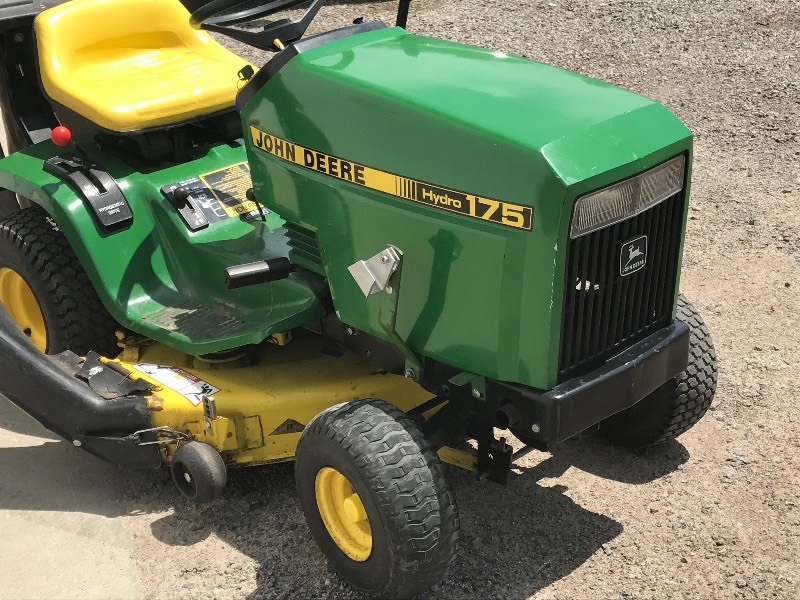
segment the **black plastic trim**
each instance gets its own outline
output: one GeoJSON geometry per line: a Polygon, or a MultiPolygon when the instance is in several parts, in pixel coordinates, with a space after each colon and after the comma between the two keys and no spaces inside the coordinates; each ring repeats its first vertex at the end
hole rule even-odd
{"type": "Polygon", "coordinates": [[[36,16],[43,11],[59,4],[66,2],[68,0],[0,0],[0,31],[25,26],[30,26],[36,16]]]}
{"type": "Polygon", "coordinates": [[[403,28],[407,28],[407,24],[410,6],[412,0],[400,0],[398,7],[398,11],[396,21],[396,26],[403,28]]]}
{"type": "Polygon", "coordinates": [[[684,322],[676,321],[660,330],[611,359],[603,366],[583,376],[570,379],[548,391],[542,391],[517,384],[487,380],[487,396],[501,405],[511,402],[520,420],[512,425],[512,429],[523,432],[525,436],[548,445],[565,440],[611,416],[632,406],[650,394],[665,382],[683,372],[688,367],[689,351],[689,328],[684,322]],[[532,425],[537,425],[540,430],[534,434],[532,425]]]}
{"type": "Polygon", "coordinates": [[[358,23],[309,37],[288,45],[264,65],[237,94],[236,107],[240,111],[265,84],[286,64],[293,58],[301,53],[334,41],[340,40],[350,36],[386,28],[386,24],[381,21],[371,21],[373,22],[358,23]]]}
{"type": "Polygon", "coordinates": [[[3,100],[3,117],[6,125],[10,150],[15,151],[50,138],[51,129],[59,123],[41,85],[35,37],[32,28],[21,28],[2,32],[2,50],[0,60],[0,70],[2,70],[3,100]]]}
{"type": "Polygon", "coordinates": [[[162,462],[156,445],[140,445],[131,437],[135,432],[152,428],[146,397],[131,395],[106,400],[75,377],[81,362],[72,352],[49,358],[35,348],[1,305],[0,307],[0,393],[34,418],[49,430],[108,462],[143,468],[157,468],[162,462]]]}
{"type": "Polygon", "coordinates": [[[86,156],[71,153],[50,158],[45,161],[44,166],[45,171],[71,183],[71,186],[83,199],[101,230],[105,233],[109,233],[129,227],[133,221],[133,215],[131,207],[115,180],[109,173],[89,164],[86,156]]]}
{"type": "Polygon", "coordinates": [[[84,116],[50,98],[42,88],[44,94],[48,99],[59,121],[69,127],[73,134],[90,134],[94,135],[103,134],[118,137],[130,137],[157,132],[165,132],[174,133],[174,130],[194,126],[199,126],[208,121],[236,112],[234,106],[203,114],[163,125],[121,131],[105,128],[84,116]]]}

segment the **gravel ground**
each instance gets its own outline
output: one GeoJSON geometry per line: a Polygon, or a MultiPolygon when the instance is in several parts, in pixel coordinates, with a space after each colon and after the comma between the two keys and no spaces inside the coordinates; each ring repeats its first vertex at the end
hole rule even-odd
{"type": "MultiPolygon", "coordinates": [[[[553,1],[417,0],[412,8],[410,30],[512,52],[610,81],[662,101],[682,118],[696,135],[696,156],[682,289],[701,309],[715,338],[722,370],[717,398],[707,418],[675,442],[641,452],[617,451],[585,435],[561,445],[552,455],[529,454],[507,488],[475,481],[468,473],[450,470],[463,522],[461,555],[451,573],[428,597],[469,598],[800,598],[800,412],[793,388],[800,365],[795,349],[800,345],[800,145],[797,138],[800,121],[800,5],[793,1],[553,1]]],[[[153,598],[206,598],[357,597],[331,570],[310,538],[294,492],[291,464],[234,472],[224,501],[201,508],[180,500],[166,476],[119,474],[128,492],[126,526],[133,536],[146,594],[153,598]]],[[[339,3],[326,11],[315,29],[344,25],[355,16],[391,18],[394,2],[382,3],[339,3]]]]}

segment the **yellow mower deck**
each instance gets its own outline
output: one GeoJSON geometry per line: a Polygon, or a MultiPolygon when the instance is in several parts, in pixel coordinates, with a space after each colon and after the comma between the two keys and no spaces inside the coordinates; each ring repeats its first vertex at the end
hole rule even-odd
{"type": "MultiPolygon", "coordinates": [[[[159,344],[143,346],[135,362],[115,361],[135,377],[142,378],[155,386],[148,399],[153,427],[168,427],[210,445],[220,452],[229,465],[251,465],[293,460],[302,428],[316,415],[328,407],[358,398],[378,397],[407,412],[433,397],[413,382],[400,376],[380,373],[368,358],[347,352],[337,357],[327,355],[321,350],[330,342],[302,330],[291,343],[283,346],[265,344],[257,349],[260,360],[255,366],[240,366],[208,363],[159,344]],[[214,398],[216,418],[209,418],[204,411],[202,396],[214,398]]],[[[174,444],[163,444],[163,460],[170,462],[174,444]]]]}

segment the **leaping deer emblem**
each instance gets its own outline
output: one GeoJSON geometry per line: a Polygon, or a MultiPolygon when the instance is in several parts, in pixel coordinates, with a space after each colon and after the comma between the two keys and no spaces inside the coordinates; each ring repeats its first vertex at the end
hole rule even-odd
{"type": "Polygon", "coordinates": [[[644,254],[638,245],[630,244],[628,247],[629,257],[627,262],[626,267],[630,265],[634,259],[644,254]]]}

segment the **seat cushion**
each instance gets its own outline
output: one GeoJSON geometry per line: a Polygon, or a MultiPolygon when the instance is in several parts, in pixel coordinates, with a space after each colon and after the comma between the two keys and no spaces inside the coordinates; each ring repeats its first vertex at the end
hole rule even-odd
{"type": "Polygon", "coordinates": [[[173,124],[233,107],[239,82],[237,72],[248,63],[223,47],[207,34],[193,29],[189,23],[189,13],[178,0],[72,0],[40,13],[35,22],[41,77],[44,88],[51,99],[107,130],[126,132],[173,124]]]}

